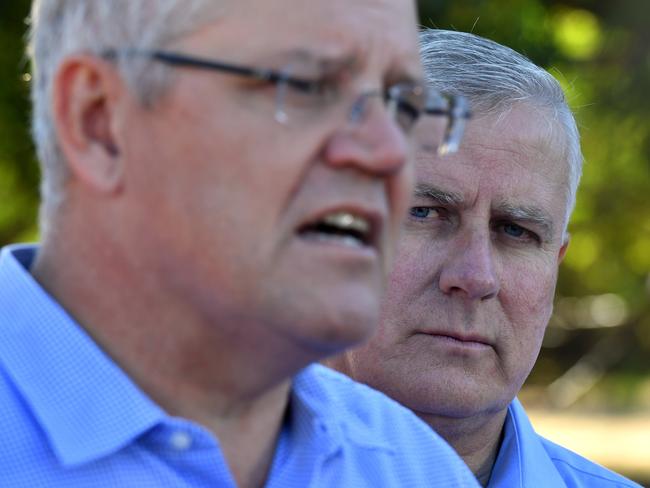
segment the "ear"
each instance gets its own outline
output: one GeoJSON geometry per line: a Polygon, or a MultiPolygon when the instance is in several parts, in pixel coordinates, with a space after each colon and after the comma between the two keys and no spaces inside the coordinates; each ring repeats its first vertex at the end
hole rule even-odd
{"type": "Polygon", "coordinates": [[[564,240],[558,254],[558,263],[561,263],[565,256],[570,240],[570,236],[567,232],[564,238],[564,240]]]}
{"type": "Polygon", "coordinates": [[[104,193],[114,193],[120,190],[123,182],[123,163],[120,154],[120,145],[116,129],[118,125],[119,103],[127,92],[127,88],[113,65],[105,60],[89,55],[77,55],[65,59],[56,74],[53,83],[53,115],[60,145],[74,178],[93,190],[104,193]]]}

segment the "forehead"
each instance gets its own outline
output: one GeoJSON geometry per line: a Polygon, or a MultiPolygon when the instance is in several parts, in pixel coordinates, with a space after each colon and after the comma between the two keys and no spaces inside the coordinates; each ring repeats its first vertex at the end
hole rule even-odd
{"type": "Polygon", "coordinates": [[[483,201],[494,207],[504,204],[540,206],[563,216],[568,194],[568,163],[565,152],[566,140],[559,123],[545,110],[526,104],[519,104],[500,114],[478,116],[470,121],[458,153],[441,158],[435,158],[419,155],[417,159],[418,181],[460,195],[465,203],[483,201]]]}
{"type": "Polygon", "coordinates": [[[221,46],[237,50],[219,55],[235,58],[243,56],[256,57],[273,56],[276,51],[301,50],[334,58],[352,55],[364,62],[396,62],[420,74],[417,38],[417,22],[415,5],[412,0],[331,0],[324,1],[287,0],[226,0],[216,23],[206,26],[197,33],[203,36],[208,51],[211,44],[217,51],[221,46]]]}

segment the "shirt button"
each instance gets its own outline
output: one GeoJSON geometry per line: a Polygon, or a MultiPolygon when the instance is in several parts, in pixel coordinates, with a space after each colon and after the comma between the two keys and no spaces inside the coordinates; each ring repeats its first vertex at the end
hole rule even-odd
{"type": "Polygon", "coordinates": [[[185,451],[190,448],[192,443],[192,439],[190,435],[186,432],[182,431],[175,431],[171,436],[169,440],[170,445],[174,450],[181,451],[185,451]]]}

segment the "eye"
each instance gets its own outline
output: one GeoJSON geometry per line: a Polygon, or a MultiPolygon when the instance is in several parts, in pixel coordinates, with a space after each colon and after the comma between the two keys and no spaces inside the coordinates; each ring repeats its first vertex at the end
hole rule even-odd
{"type": "Polygon", "coordinates": [[[526,233],[525,229],[515,224],[504,224],[503,227],[504,232],[509,235],[513,237],[517,237],[518,238],[522,236],[526,233]]]}
{"type": "Polygon", "coordinates": [[[324,92],[325,88],[323,80],[315,80],[302,78],[290,77],[285,80],[280,80],[278,84],[286,83],[287,86],[296,91],[306,94],[319,94],[324,92]]]}
{"type": "Polygon", "coordinates": [[[324,100],[332,100],[338,94],[338,85],[335,80],[328,76],[316,79],[301,78],[295,77],[290,77],[283,81],[278,82],[280,86],[284,81],[294,94],[309,96],[315,99],[324,100]]]}
{"type": "Polygon", "coordinates": [[[439,215],[439,211],[433,207],[429,207],[420,206],[416,207],[411,207],[409,210],[409,215],[417,219],[425,219],[428,217],[436,217],[439,215]]]}
{"type": "Polygon", "coordinates": [[[498,230],[504,234],[509,238],[521,242],[531,242],[540,243],[541,241],[540,237],[536,233],[529,230],[517,224],[509,222],[505,222],[498,225],[498,230]]]}

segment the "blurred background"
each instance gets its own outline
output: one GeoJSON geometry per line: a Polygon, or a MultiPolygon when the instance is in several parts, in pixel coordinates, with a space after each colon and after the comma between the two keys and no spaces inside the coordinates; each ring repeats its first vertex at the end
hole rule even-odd
{"type": "MultiPolygon", "coordinates": [[[[547,332],[540,358],[520,397],[530,410],[537,429],[548,437],[650,486],[650,28],[650,2],[627,0],[609,2],[590,0],[419,0],[421,23],[425,26],[473,32],[512,47],[550,71],[564,86],[581,128],[586,165],[570,230],[573,239],[560,273],[555,313],[547,332]]],[[[23,52],[29,0],[0,1],[0,211],[0,244],[37,240],[38,170],[29,134],[29,68],[23,52]]]]}

